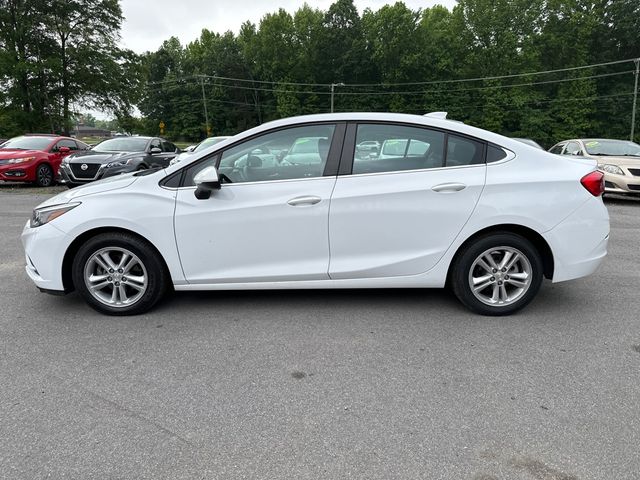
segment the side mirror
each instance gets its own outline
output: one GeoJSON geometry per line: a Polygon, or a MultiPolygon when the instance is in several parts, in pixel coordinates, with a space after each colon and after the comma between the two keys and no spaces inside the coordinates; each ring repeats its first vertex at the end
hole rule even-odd
{"type": "Polygon", "coordinates": [[[209,199],[213,190],[221,189],[221,186],[217,170],[213,165],[205,168],[197,174],[195,175],[194,180],[196,187],[194,194],[197,199],[202,200],[209,199]]]}
{"type": "Polygon", "coordinates": [[[69,147],[68,147],[63,146],[58,148],[58,152],[62,154],[66,154],[70,152],[71,151],[69,147]]]}
{"type": "Polygon", "coordinates": [[[150,154],[155,155],[153,154],[158,154],[162,153],[162,149],[158,147],[152,147],[150,150],[150,154]]]}

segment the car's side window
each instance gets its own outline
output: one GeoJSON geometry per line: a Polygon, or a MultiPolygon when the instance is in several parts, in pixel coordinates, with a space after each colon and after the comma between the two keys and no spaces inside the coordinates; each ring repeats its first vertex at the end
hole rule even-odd
{"type": "Polygon", "coordinates": [[[153,139],[150,144],[149,149],[149,151],[154,148],[158,148],[162,150],[162,148],[161,141],[158,139],[153,139]]]}
{"type": "Polygon", "coordinates": [[[557,154],[561,154],[564,147],[564,144],[559,144],[555,146],[550,150],[550,153],[557,154]]]}
{"type": "Polygon", "coordinates": [[[70,149],[72,151],[78,150],[77,144],[74,142],[76,141],[63,139],[59,141],[58,141],[54,148],[53,147],[53,151],[58,151],[62,147],[66,147],[70,149]]]}
{"type": "Polygon", "coordinates": [[[444,156],[445,134],[439,131],[423,128],[398,125],[366,124],[359,124],[357,128],[352,174],[374,173],[432,168],[444,167],[444,156]]]}
{"type": "MultiPolygon", "coordinates": [[[[240,143],[224,151],[220,158],[218,170],[223,182],[238,183],[321,177],[325,168],[335,128],[334,124],[328,125],[324,124],[289,128],[267,133],[240,143]]],[[[204,168],[214,164],[212,159],[208,159],[187,169],[184,186],[192,186],[194,176],[204,168]]]]}
{"type": "Polygon", "coordinates": [[[564,153],[566,155],[581,155],[581,150],[580,145],[576,142],[569,142],[566,146],[564,153]]]}
{"type": "Polygon", "coordinates": [[[163,152],[172,153],[176,152],[177,149],[176,146],[171,143],[166,141],[162,141],[162,148],[163,152]]]}
{"type": "Polygon", "coordinates": [[[484,146],[482,142],[451,134],[449,134],[447,143],[446,166],[449,167],[458,166],[475,165],[484,163],[484,159],[483,150],[484,146]]]}
{"type": "Polygon", "coordinates": [[[502,160],[507,157],[507,153],[501,148],[497,146],[491,144],[487,146],[486,162],[489,163],[496,162],[502,160]]]}

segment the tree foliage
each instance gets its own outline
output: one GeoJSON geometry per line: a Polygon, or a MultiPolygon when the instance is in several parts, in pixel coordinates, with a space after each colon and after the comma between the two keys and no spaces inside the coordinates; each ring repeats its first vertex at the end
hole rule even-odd
{"type": "Polygon", "coordinates": [[[108,111],[120,116],[126,116],[136,99],[135,95],[138,91],[138,81],[141,77],[137,55],[118,48],[119,32],[123,18],[118,0],[0,0],[0,104],[3,117],[12,118],[12,123],[0,122],[0,136],[28,131],[52,131],[68,133],[72,125],[73,110],[83,107],[108,111]]]}
{"type": "Polygon", "coordinates": [[[448,110],[450,117],[511,136],[531,137],[547,146],[565,137],[592,136],[627,138],[630,127],[634,65],[632,61],[583,69],[577,67],[640,57],[640,3],[636,0],[459,0],[452,10],[439,6],[414,10],[399,2],[358,12],[352,0],[337,0],[325,11],[306,4],[292,13],[280,8],[264,16],[258,23],[244,22],[238,33],[203,30],[198,38],[185,46],[176,38],[168,38],[157,50],[138,56],[116,47],[122,17],[118,0],[0,0],[0,135],[21,130],[61,130],[67,128],[73,108],[92,107],[116,113],[120,129],[158,135],[161,121],[169,138],[196,141],[210,134],[232,134],[269,120],[300,114],[329,112],[333,83],[335,111],[392,111],[420,114],[436,110],[448,110]],[[142,114],[141,120],[130,116],[134,104],[142,114]],[[565,71],[535,74],[560,68],[565,71]]]}

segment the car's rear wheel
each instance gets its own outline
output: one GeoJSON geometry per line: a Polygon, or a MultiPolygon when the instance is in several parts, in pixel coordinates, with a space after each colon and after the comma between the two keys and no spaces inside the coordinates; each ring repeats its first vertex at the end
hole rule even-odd
{"type": "Polygon", "coordinates": [[[54,180],[53,174],[53,170],[51,168],[48,164],[42,164],[37,167],[36,172],[36,176],[35,183],[40,187],[47,187],[52,185],[54,180]]]}
{"type": "Polygon", "coordinates": [[[539,290],[543,277],[543,262],[540,254],[532,243],[522,236],[511,233],[496,233],[479,238],[458,254],[454,262],[451,274],[451,284],[454,292],[461,302],[470,309],[484,315],[508,315],[521,309],[533,299],[539,290]]]}
{"type": "Polygon", "coordinates": [[[167,288],[169,280],[163,262],[153,247],[140,238],[124,233],[106,233],[95,236],[82,245],[75,257],[72,267],[72,276],[75,287],[91,307],[100,312],[112,315],[132,315],[146,312],[160,300],[167,288]]]}

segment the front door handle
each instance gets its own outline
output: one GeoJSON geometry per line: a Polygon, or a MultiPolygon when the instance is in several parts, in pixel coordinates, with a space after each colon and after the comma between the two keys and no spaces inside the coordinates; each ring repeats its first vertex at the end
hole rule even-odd
{"type": "Polygon", "coordinates": [[[297,206],[314,205],[320,202],[322,198],[315,196],[301,196],[290,199],[287,203],[291,206],[297,206]]]}
{"type": "Polygon", "coordinates": [[[452,193],[460,191],[466,188],[466,185],[461,183],[445,183],[437,185],[432,187],[432,190],[439,193],[452,193]]]}

